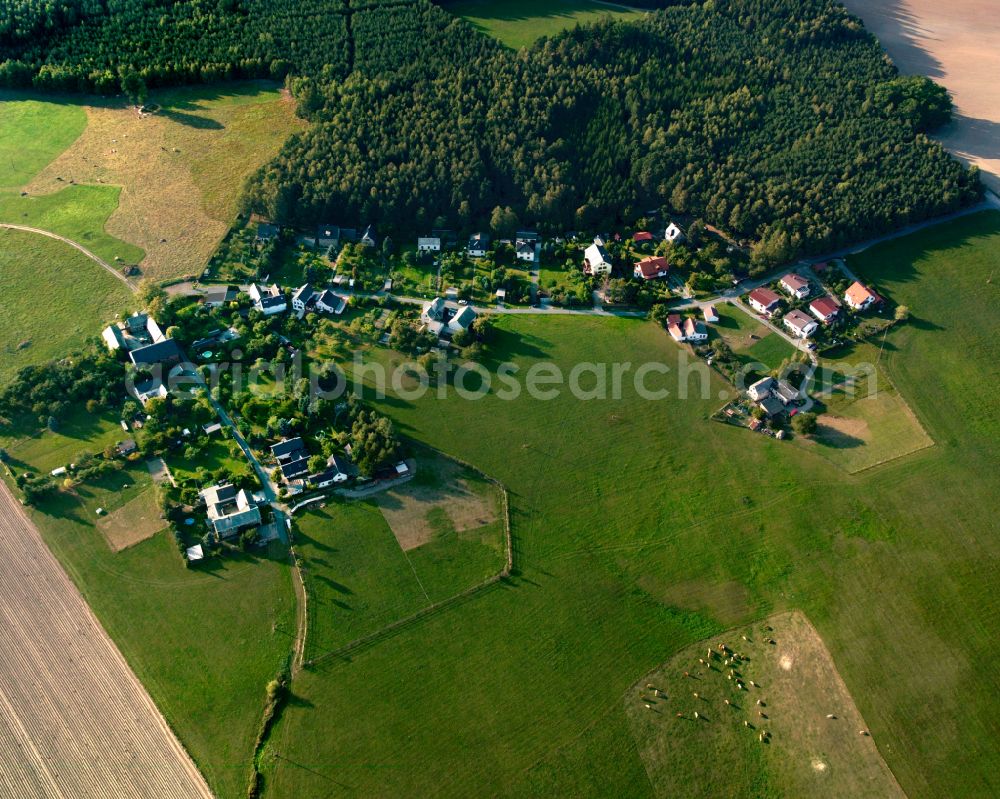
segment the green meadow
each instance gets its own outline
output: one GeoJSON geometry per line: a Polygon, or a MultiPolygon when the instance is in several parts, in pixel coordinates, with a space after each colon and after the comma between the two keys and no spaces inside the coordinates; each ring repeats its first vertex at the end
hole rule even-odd
{"type": "Polygon", "coordinates": [[[510,47],[516,49],[529,46],[543,36],[551,36],[580,24],[595,22],[604,18],[626,18],[642,12],[624,7],[592,0],[544,0],[540,3],[529,0],[449,0],[443,5],[447,10],[465,19],[478,29],[494,37],[510,47]]]}
{"type": "Polygon", "coordinates": [[[127,286],[84,255],[65,243],[32,233],[0,229],[0,295],[5,298],[0,308],[0,385],[6,383],[22,366],[43,363],[78,349],[87,338],[99,336],[101,329],[119,313],[131,311],[131,293],[127,286]]]}
{"type": "MultiPolygon", "coordinates": [[[[1000,246],[1000,215],[984,213],[868,251],[853,264],[913,311],[915,321],[890,333],[883,352],[884,366],[935,445],[853,476],[809,449],[709,422],[719,384],[712,377],[707,398],[649,402],[627,386],[619,400],[581,402],[564,395],[552,400],[388,398],[381,404],[404,432],[466,459],[510,487],[516,551],[516,573],[497,587],[339,659],[303,672],[263,758],[268,796],[364,794],[651,795],[621,701],[629,686],[682,649],[729,627],[785,610],[800,609],[818,630],[893,773],[908,796],[977,796],[994,792],[999,755],[993,743],[999,704],[989,674],[1000,627],[995,579],[1000,537],[992,505],[1000,483],[994,464],[1000,425],[995,413],[998,324],[992,276],[1000,246]]],[[[665,360],[677,351],[662,331],[649,323],[622,319],[504,317],[493,356],[519,364],[665,360]]],[[[714,776],[742,763],[705,762],[692,796],[726,789],[714,776]]],[[[780,796],[782,768],[774,767],[769,783],[780,796]]]]}

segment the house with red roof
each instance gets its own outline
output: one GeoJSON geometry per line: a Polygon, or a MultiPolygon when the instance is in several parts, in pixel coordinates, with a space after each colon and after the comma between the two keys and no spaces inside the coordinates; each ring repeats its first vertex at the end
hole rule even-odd
{"type": "Polygon", "coordinates": [[[666,277],[669,270],[669,263],[666,257],[660,256],[656,257],[650,256],[634,264],[634,276],[643,280],[652,280],[666,277]]]}
{"type": "Polygon", "coordinates": [[[748,299],[750,306],[759,313],[769,317],[775,312],[780,301],[779,295],[770,289],[764,288],[757,288],[750,292],[748,299]]]}
{"type": "Polygon", "coordinates": [[[645,231],[638,231],[632,236],[634,243],[647,243],[652,242],[654,238],[651,232],[645,231]]]}
{"type": "Polygon", "coordinates": [[[670,314],[667,319],[667,328],[668,332],[675,341],[679,342],[683,342],[685,338],[680,315],[678,314],[670,314]]]}
{"type": "Polygon", "coordinates": [[[831,296],[825,296],[816,299],[811,302],[809,306],[810,312],[820,321],[825,324],[831,324],[837,317],[840,310],[840,306],[831,296]]]}
{"type": "Polygon", "coordinates": [[[864,310],[877,302],[879,298],[877,294],[859,281],[854,281],[844,294],[844,300],[850,308],[856,311],[864,310]]]}

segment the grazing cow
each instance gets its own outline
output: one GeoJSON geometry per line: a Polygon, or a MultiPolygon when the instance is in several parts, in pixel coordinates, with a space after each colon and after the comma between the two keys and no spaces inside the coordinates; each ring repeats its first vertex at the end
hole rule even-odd
{"type": "Polygon", "coordinates": [[[693,697],[697,699],[699,698],[699,693],[697,692],[693,692],[693,697]]]}
{"type": "Polygon", "coordinates": [[[732,704],[731,703],[730,700],[726,699],[724,700],[724,704],[728,706],[732,704]]]}
{"type": "Polygon", "coordinates": [[[757,687],[757,685],[754,680],[750,680],[749,683],[751,686],[756,687],[757,687]]]}
{"type": "Polygon", "coordinates": [[[764,702],[760,699],[759,698],[756,702],[756,705],[759,706],[764,706],[764,702]]]}
{"type": "Polygon", "coordinates": [[[827,714],[826,717],[828,719],[836,719],[836,716],[833,714],[827,714]]]}
{"type": "Polygon", "coordinates": [[[700,717],[699,713],[700,712],[696,711],[694,713],[694,718],[699,719],[700,717]]]}
{"type": "Polygon", "coordinates": [[[647,704],[644,705],[646,709],[651,709],[651,705],[647,703],[647,704]]]}
{"type": "Polygon", "coordinates": [[[869,734],[867,730],[859,730],[859,734],[867,737],[869,734]]]}
{"type": "Polygon", "coordinates": [[[744,720],[743,722],[744,726],[749,728],[751,726],[749,721],[748,720],[744,720]]]}

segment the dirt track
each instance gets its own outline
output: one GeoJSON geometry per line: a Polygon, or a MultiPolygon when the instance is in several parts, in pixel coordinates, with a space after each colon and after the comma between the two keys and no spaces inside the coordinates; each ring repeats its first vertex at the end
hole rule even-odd
{"type": "Polygon", "coordinates": [[[120,799],[209,799],[212,793],[144,689],[40,537],[6,486],[0,486],[0,777],[0,797],[86,799],[101,797],[120,799]]]}

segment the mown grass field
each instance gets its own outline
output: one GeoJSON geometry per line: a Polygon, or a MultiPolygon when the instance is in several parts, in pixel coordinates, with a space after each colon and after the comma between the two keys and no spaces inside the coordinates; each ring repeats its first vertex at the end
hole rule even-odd
{"type": "Polygon", "coordinates": [[[478,29],[496,38],[513,49],[529,46],[543,36],[551,36],[568,28],[597,21],[606,17],[625,18],[641,13],[627,8],[585,0],[544,0],[538,3],[527,0],[449,0],[443,5],[447,10],[465,19],[478,29]]]}
{"type": "Polygon", "coordinates": [[[0,95],[0,138],[15,157],[6,157],[0,171],[0,221],[28,224],[57,232],[83,244],[109,261],[117,256],[130,263],[142,262],[143,273],[156,280],[199,273],[234,219],[239,191],[247,175],[275,154],[287,137],[304,124],[294,116],[293,104],[273,84],[243,83],[222,87],[199,87],[151,93],[150,102],[162,106],[157,114],[142,116],[119,100],[74,104],[7,92],[0,95]],[[23,142],[37,143],[18,157],[23,142]]]}
{"type": "MultiPolygon", "coordinates": [[[[303,563],[309,602],[306,660],[316,658],[407,617],[433,603],[448,599],[500,572],[505,562],[502,525],[498,515],[493,521],[458,531],[447,513],[448,486],[425,481],[421,486],[419,466],[417,476],[411,483],[370,500],[332,501],[323,508],[312,508],[296,518],[296,546],[303,563]],[[426,500],[430,492],[439,491],[445,506],[432,509],[432,534],[421,544],[404,550],[385,514],[386,507],[398,508],[403,498],[417,489],[426,500]]],[[[475,489],[485,491],[487,504],[500,503],[494,486],[485,484],[475,489]]],[[[419,502],[401,512],[424,514],[419,502]]],[[[455,474],[456,479],[474,479],[461,468],[455,474]]]]}
{"type": "Polygon", "coordinates": [[[714,306],[720,322],[710,326],[710,330],[721,337],[729,346],[740,361],[745,364],[757,362],[766,366],[770,369],[778,368],[784,360],[794,355],[795,350],[789,343],[742,309],[730,303],[720,303],[714,306]]]}
{"type": "Polygon", "coordinates": [[[101,330],[116,314],[132,310],[130,303],[131,293],[125,285],[88,258],[65,243],[32,233],[0,229],[0,324],[0,385],[5,384],[23,366],[45,362],[56,357],[62,357],[79,348],[85,339],[100,335],[101,330]]]}
{"type": "MultiPolygon", "coordinates": [[[[88,414],[84,408],[77,408],[62,421],[56,431],[44,429],[29,437],[16,434],[8,427],[0,428],[0,444],[7,450],[11,465],[20,470],[30,470],[43,473],[68,464],[83,452],[98,453],[127,437],[114,414],[108,413],[97,416],[88,414]]],[[[31,420],[23,420],[24,425],[32,424],[31,420]]]]}
{"type": "MultiPolygon", "coordinates": [[[[883,357],[891,377],[937,445],[855,476],[793,444],[708,422],[713,398],[648,402],[627,386],[620,400],[594,401],[483,398],[477,401],[387,398],[382,404],[404,432],[453,453],[505,481],[511,492],[518,571],[504,584],[340,660],[302,673],[264,759],[268,795],[410,794],[459,795],[650,795],[652,791],[621,703],[631,684],[684,648],[723,630],[780,611],[800,608],[817,628],[883,755],[908,797],[978,796],[996,793],[998,700],[990,666],[1000,628],[995,578],[1000,542],[993,504],[1000,480],[994,465],[999,426],[994,397],[998,378],[995,268],[1000,250],[1000,214],[970,217],[867,252],[857,266],[913,311],[916,321],[890,333],[883,357]]],[[[641,361],[673,358],[674,347],[652,324],[622,319],[504,317],[494,355],[518,364],[641,361]]],[[[719,761],[682,764],[691,773],[719,774],[746,764],[719,761]]],[[[776,795],[788,795],[781,764],[763,763],[776,795]]]]}

